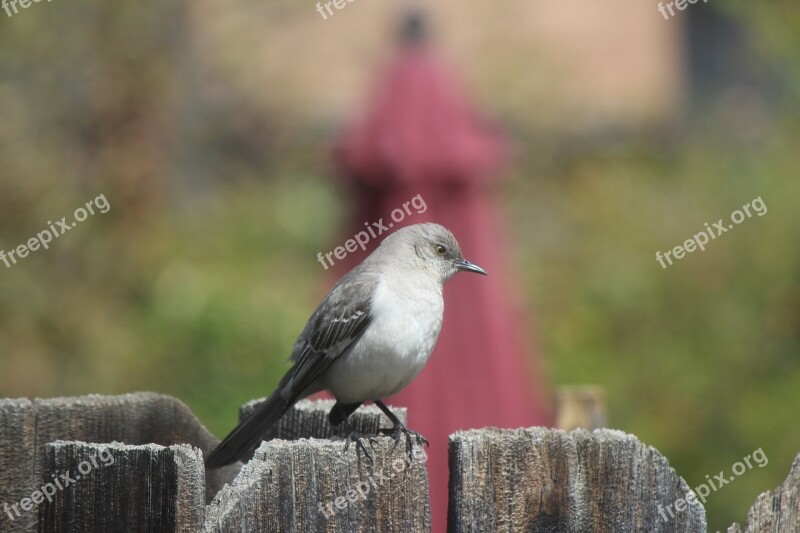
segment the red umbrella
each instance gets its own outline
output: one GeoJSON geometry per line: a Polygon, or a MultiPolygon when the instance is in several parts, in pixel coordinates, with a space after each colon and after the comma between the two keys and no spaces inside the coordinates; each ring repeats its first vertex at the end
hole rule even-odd
{"type": "MultiPolygon", "coordinates": [[[[446,285],[444,325],[428,365],[414,382],[389,402],[394,405],[408,407],[408,425],[430,440],[428,467],[430,478],[434,529],[443,531],[446,525],[448,490],[447,436],[456,430],[489,426],[510,428],[552,424],[552,418],[541,399],[546,396],[536,370],[530,335],[523,335],[521,317],[514,303],[516,295],[509,288],[502,227],[489,188],[506,156],[506,143],[500,134],[473,111],[459,85],[442,65],[422,35],[421,18],[413,15],[406,24],[405,38],[399,52],[380,78],[364,116],[342,132],[333,154],[342,177],[356,191],[358,210],[352,235],[364,229],[364,224],[382,219],[396,226],[432,221],[448,227],[458,239],[466,256],[485,268],[490,275],[481,279],[458,275],[446,285]],[[418,198],[411,209],[401,210],[412,198],[418,198]]],[[[360,262],[378,244],[375,238],[365,252],[351,253],[338,266],[340,275],[360,262]]]]}

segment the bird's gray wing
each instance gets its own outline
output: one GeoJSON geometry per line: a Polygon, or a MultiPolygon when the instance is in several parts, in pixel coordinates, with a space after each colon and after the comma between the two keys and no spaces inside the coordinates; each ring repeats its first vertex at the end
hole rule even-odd
{"type": "Polygon", "coordinates": [[[363,333],[370,322],[370,305],[373,292],[377,284],[377,275],[366,271],[363,263],[338,282],[314,313],[296,342],[291,359],[295,363],[281,381],[276,391],[247,419],[240,423],[206,459],[206,464],[210,469],[229,464],[243,457],[259,443],[268,429],[282,417],[285,413],[318,379],[333,362],[344,353],[363,333]]]}
{"type": "Polygon", "coordinates": [[[300,395],[318,379],[332,363],[354,343],[363,333],[371,320],[370,310],[371,298],[377,282],[374,276],[366,275],[357,268],[341,279],[312,315],[298,339],[290,359],[296,362],[281,389],[281,395],[287,399],[300,395]]]}

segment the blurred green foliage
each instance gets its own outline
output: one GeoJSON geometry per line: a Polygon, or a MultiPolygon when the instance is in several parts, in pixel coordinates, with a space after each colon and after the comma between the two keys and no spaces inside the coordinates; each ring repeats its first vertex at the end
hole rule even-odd
{"type": "Polygon", "coordinates": [[[572,159],[548,183],[514,182],[511,215],[530,300],[535,302],[541,339],[553,382],[561,384],[604,384],[609,394],[609,425],[629,431],[667,456],[673,466],[693,488],[724,469],[728,478],[733,464],[760,447],[771,460],[768,467],[751,471],[708,498],[707,507],[711,526],[720,528],[734,520],[741,520],[758,493],[780,483],[798,450],[800,435],[796,422],[800,406],[800,212],[795,206],[800,195],[800,184],[794,176],[800,159],[787,142],[749,152],[748,161],[731,155],[729,139],[708,140],[690,133],[675,146],[678,157],[665,156],[660,146],[629,147],[625,154],[587,153],[572,159]],[[665,252],[723,217],[727,226],[731,212],[761,195],[769,212],[747,220],[708,244],[705,252],[694,251],[664,270],[656,260],[655,251],[665,252]]]}
{"type": "MultiPolygon", "coordinates": [[[[178,97],[194,90],[185,63],[183,3],[161,7],[128,1],[111,4],[85,0],[73,11],[52,4],[0,22],[0,248],[9,250],[101,193],[110,201],[111,211],[93,217],[10,269],[0,263],[0,396],[50,396],[154,390],[179,396],[219,436],[232,427],[238,404],[269,392],[281,375],[296,335],[331,280],[314,258],[337,240],[349,198],[330,183],[320,154],[328,135],[294,123],[285,109],[260,109],[257,103],[194,94],[201,115],[187,117],[178,97]]],[[[666,132],[600,136],[600,143],[556,138],[524,121],[514,125],[523,148],[504,196],[518,270],[536,314],[536,327],[548,375],[555,384],[599,383],[608,389],[610,426],[631,432],[663,453],[692,488],[761,447],[769,458],[769,466],[750,471],[708,498],[711,530],[742,519],[758,493],[780,484],[800,446],[800,239],[800,95],[800,10],[789,0],[769,5],[738,1],[725,6],[754,36],[753,54],[781,70],[786,96],[759,127],[740,117],[730,102],[711,102],[694,117],[683,117],[666,132]],[[654,253],[670,249],[759,195],[768,207],[767,215],[750,219],[663,271],[654,253]]]]}

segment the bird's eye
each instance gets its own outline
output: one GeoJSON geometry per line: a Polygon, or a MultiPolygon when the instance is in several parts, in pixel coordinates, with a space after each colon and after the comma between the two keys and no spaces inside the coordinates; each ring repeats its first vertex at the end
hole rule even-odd
{"type": "Polygon", "coordinates": [[[447,250],[445,246],[441,245],[436,245],[435,248],[436,253],[440,256],[445,256],[447,252],[447,250]]]}

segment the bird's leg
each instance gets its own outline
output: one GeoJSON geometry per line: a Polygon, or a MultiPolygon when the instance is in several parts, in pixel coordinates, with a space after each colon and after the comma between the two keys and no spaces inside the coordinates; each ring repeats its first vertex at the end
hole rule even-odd
{"type": "Polygon", "coordinates": [[[329,421],[332,426],[336,426],[340,424],[362,404],[360,403],[345,404],[337,401],[328,415],[329,421]]]}
{"type": "Polygon", "coordinates": [[[360,403],[356,404],[342,404],[337,402],[334,406],[329,414],[329,419],[335,426],[340,422],[344,425],[345,435],[345,442],[344,451],[347,452],[351,441],[355,442],[357,446],[357,452],[362,451],[372,465],[374,464],[373,455],[364,443],[365,438],[371,445],[375,440],[372,438],[366,438],[353,428],[349,422],[349,415],[359,407],[360,403]]]}
{"type": "Polygon", "coordinates": [[[380,400],[373,401],[389,419],[393,424],[393,428],[385,428],[378,431],[379,434],[394,437],[396,445],[403,434],[406,438],[407,452],[409,464],[413,463],[413,441],[416,441],[419,446],[425,445],[429,446],[429,442],[419,433],[409,430],[380,400]]]}

